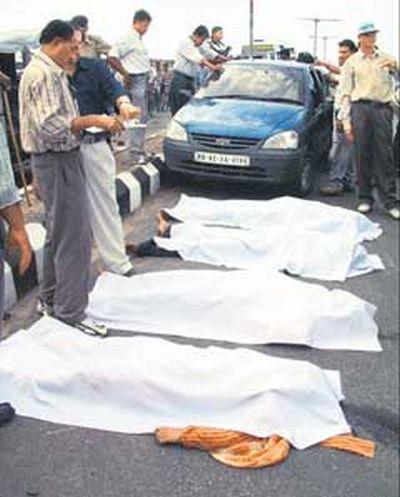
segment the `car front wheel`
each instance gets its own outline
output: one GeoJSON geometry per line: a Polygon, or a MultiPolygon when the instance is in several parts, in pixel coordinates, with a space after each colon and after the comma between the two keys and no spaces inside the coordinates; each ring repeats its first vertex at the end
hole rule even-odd
{"type": "Polygon", "coordinates": [[[298,178],[296,184],[296,193],[300,196],[304,197],[308,195],[312,192],[315,177],[314,162],[312,154],[308,151],[303,158],[301,170],[298,178]]]}

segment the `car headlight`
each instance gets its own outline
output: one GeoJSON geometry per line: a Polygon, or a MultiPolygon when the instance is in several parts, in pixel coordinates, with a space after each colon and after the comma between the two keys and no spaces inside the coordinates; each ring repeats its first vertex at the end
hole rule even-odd
{"type": "Polygon", "coordinates": [[[297,149],[299,140],[298,137],[298,133],[294,131],[284,131],[286,132],[279,133],[271,137],[266,140],[263,146],[264,149],[297,149]]]}
{"type": "Polygon", "coordinates": [[[172,119],[167,129],[166,136],[167,138],[178,141],[188,141],[188,138],[187,133],[184,127],[176,121],[177,120],[172,119]]]}

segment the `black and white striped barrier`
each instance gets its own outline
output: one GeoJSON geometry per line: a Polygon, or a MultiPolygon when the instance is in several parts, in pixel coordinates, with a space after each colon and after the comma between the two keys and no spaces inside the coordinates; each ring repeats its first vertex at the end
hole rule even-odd
{"type": "Polygon", "coordinates": [[[125,216],[131,213],[141,205],[145,197],[152,195],[160,188],[161,180],[161,175],[163,171],[164,163],[161,157],[155,157],[145,165],[137,167],[133,167],[130,171],[124,172],[118,175],[116,180],[117,198],[121,216],[125,216]]]}
{"type": "MultiPolygon", "coordinates": [[[[120,209],[121,217],[131,213],[140,206],[144,198],[155,193],[159,189],[164,165],[163,158],[159,156],[151,159],[151,161],[145,165],[132,168],[130,171],[119,174],[116,179],[117,200],[120,209]]],[[[5,309],[9,309],[12,306],[21,298],[36,287],[42,279],[43,275],[43,250],[45,242],[46,231],[42,225],[38,224],[27,224],[27,231],[33,249],[34,255],[31,265],[27,272],[22,277],[18,272],[17,266],[13,268],[5,261],[5,309]]]]}

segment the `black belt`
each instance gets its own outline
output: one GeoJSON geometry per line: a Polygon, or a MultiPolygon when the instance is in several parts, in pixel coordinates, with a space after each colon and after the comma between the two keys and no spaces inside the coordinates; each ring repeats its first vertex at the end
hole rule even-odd
{"type": "Polygon", "coordinates": [[[175,71],[177,70],[173,71],[175,75],[179,75],[177,76],[182,77],[193,82],[195,78],[187,75],[179,71],[175,71]]]}
{"type": "Polygon", "coordinates": [[[360,99],[356,101],[351,102],[353,103],[351,104],[363,104],[379,106],[389,106],[390,104],[390,102],[381,102],[373,100],[367,99],[360,99]]]}
{"type": "Polygon", "coordinates": [[[149,72],[143,72],[141,73],[130,73],[128,74],[132,77],[142,76],[149,75],[149,72]]]}
{"type": "Polygon", "coordinates": [[[47,154],[64,154],[68,153],[77,152],[79,151],[79,147],[75,147],[75,148],[68,150],[63,151],[61,150],[55,151],[57,150],[48,150],[41,152],[32,152],[31,155],[34,156],[41,156],[47,154]]]}
{"type": "Polygon", "coordinates": [[[109,133],[105,132],[94,133],[84,132],[82,143],[87,144],[92,144],[97,143],[101,141],[109,139],[109,133]]]}

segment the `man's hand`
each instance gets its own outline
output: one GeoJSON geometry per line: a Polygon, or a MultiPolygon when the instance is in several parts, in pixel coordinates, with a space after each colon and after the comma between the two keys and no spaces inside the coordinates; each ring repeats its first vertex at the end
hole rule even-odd
{"type": "Polygon", "coordinates": [[[138,107],[136,107],[131,104],[126,102],[125,104],[125,102],[120,105],[119,106],[119,115],[121,119],[125,121],[126,120],[136,119],[140,118],[141,113],[141,109],[138,107]]]}
{"type": "Polygon", "coordinates": [[[224,71],[223,65],[221,64],[215,64],[214,67],[214,71],[218,72],[222,72],[221,73],[224,71]]]}
{"type": "Polygon", "coordinates": [[[133,82],[132,78],[130,74],[125,74],[123,77],[123,82],[126,89],[131,89],[133,84],[133,82]]]}
{"type": "Polygon", "coordinates": [[[28,237],[27,233],[24,227],[10,227],[8,234],[7,242],[6,246],[9,250],[18,249],[20,253],[19,269],[20,275],[24,274],[29,267],[32,259],[32,251],[30,243],[28,237]]]}
{"type": "Polygon", "coordinates": [[[20,253],[19,268],[20,273],[23,274],[29,267],[32,257],[32,251],[26,230],[25,229],[23,212],[18,202],[9,206],[0,209],[0,217],[3,218],[9,227],[8,235],[7,236],[6,249],[13,251],[13,250],[18,249],[20,253]]]}
{"type": "Polygon", "coordinates": [[[345,134],[346,138],[349,143],[353,143],[354,141],[354,134],[352,129],[347,129],[346,131],[345,129],[345,134]]]}
{"type": "Polygon", "coordinates": [[[98,116],[98,122],[97,126],[113,134],[117,134],[123,131],[124,129],[122,121],[119,118],[106,115],[102,116],[98,116]]]}
{"type": "Polygon", "coordinates": [[[383,60],[377,65],[382,69],[383,69],[387,68],[392,71],[397,70],[397,61],[394,59],[390,59],[388,58],[383,60]]]}

